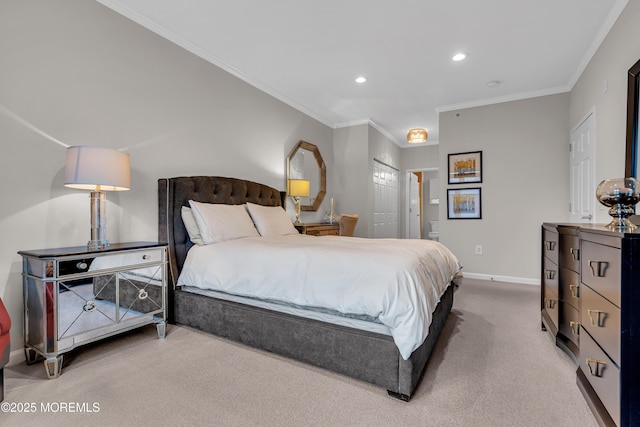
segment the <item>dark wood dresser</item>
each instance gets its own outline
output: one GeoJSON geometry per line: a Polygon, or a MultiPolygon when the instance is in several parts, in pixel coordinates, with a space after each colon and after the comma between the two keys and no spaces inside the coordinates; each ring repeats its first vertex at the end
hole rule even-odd
{"type": "Polygon", "coordinates": [[[640,426],[640,230],[632,232],[609,231],[605,226],[582,224],[554,224],[544,223],[542,229],[542,280],[541,303],[542,325],[554,338],[557,345],[573,357],[577,365],[577,384],[601,425],[640,426]]]}

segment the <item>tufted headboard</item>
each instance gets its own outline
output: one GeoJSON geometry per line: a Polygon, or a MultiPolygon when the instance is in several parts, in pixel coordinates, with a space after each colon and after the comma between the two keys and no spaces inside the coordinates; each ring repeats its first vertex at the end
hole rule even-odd
{"type": "Polygon", "coordinates": [[[188,201],[192,200],[207,203],[232,204],[243,204],[248,202],[268,206],[285,206],[285,193],[268,186],[250,181],[233,178],[208,176],[194,176],[190,177],[163,178],[158,180],[158,237],[159,241],[168,245],[168,278],[170,290],[174,289],[179,274],[185,261],[187,252],[192,245],[190,241],[181,217],[181,208],[189,205],[188,201]]]}

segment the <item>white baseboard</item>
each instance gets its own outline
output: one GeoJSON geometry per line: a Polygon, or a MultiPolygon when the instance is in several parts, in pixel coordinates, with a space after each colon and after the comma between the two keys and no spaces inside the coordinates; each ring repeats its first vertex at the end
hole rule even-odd
{"type": "Polygon", "coordinates": [[[504,282],[517,283],[523,284],[540,286],[541,284],[540,279],[527,278],[507,276],[493,275],[486,274],[465,272],[463,270],[463,277],[467,277],[473,279],[504,282]]]}
{"type": "Polygon", "coordinates": [[[20,364],[26,361],[26,357],[25,354],[24,349],[18,349],[10,352],[9,361],[7,366],[11,366],[20,364]]]}

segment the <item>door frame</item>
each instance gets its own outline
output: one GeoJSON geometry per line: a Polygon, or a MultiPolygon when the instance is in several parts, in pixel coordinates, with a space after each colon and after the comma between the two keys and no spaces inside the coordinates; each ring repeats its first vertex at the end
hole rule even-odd
{"type": "MultiPolygon", "coordinates": [[[[406,169],[405,172],[404,204],[405,208],[405,224],[404,237],[407,238],[410,234],[410,211],[409,213],[411,203],[409,191],[409,184],[410,174],[417,172],[438,172],[438,176],[440,175],[439,173],[440,167],[425,167],[423,168],[418,168],[406,169]]],[[[422,225],[424,219],[421,213],[421,218],[420,219],[422,225]]],[[[422,197],[423,206],[426,199],[422,197]]],[[[425,211],[421,209],[421,212],[425,211]]],[[[421,237],[424,238],[424,235],[421,237]]],[[[424,187],[424,181],[423,184],[424,187]]]]}

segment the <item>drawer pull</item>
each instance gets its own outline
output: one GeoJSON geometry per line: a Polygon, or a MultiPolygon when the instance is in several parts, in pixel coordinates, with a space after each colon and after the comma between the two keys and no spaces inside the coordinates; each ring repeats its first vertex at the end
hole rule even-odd
{"type": "Polygon", "coordinates": [[[82,271],[87,269],[88,268],[88,264],[87,263],[83,261],[79,261],[76,265],[76,269],[82,271]]]}
{"type": "Polygon", "coordinates": [[[587,309],[589,310],[587,310],[591,325],[593,326],[600,327],[604,327],[604,321],[607,315],[607,313],[597,310],[587,309]]]}
{"type": "Polygon", "coordinates": [[[588,260],[588,264],[594,277],[605,277],[606,270],[608,267],[609,263],[605,261],[594,261],[588,260]]]}
{"type": "Polygon", "coordinates": [[[578,336],[579,336],[580,324],[580,323],[572,321],[570,321],[570,327],[573,335],[578,336]]]}
{"type": "Polygon", "coordinates": [[[92,312],[96,307],[95,303],[92,301],[87,301],[87,302],[83,307],[83,311],[88,312],[92,312]]]}
{"type": "Polygon", "coordinates": [[[554,241],[545,241],[545,246],[546,250],[550,251],[554,251],[555,249],[556,242],[554,241]]]}
{"type": "Polygon", "coordinates": [[[590,358],[586,358],[586,362],[589,368],[590,374],[593,376],[598,377],[602,377],[602,374],[604,369],[604,365],[607,365],[607,362],[600,360],[590,358]]]}
{"type": "Polygon", "coordinates": [[[579,261],[580,259],[580,250],[577,248],[570,248],[570,252],[574,261],[579,261]]]}
{"type": "Polygon", "coordinates": [[[555,270],[545,270],[545,275],[546,279],[551,280],[552,280],[555,278],[555,274],[556,274],[555,270]]]}
{"type": "Polygon", "coordinates": [[[146,254],[142,256],[143,261],[144,260],[147,260],[151,258],[149,255],[146,254]]]}
{"type": "Polygon", "coordinates": [[[554,309],[556,302],[556,300],[550,299],[545,298],[545,307],[550,309],[554,309]]]}
{"type": "Polygon", "coordinates": [[[570,292],[572,297],[575,298],[579,298],[579,285],[569,285],[570,292]]]}

